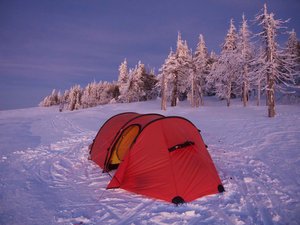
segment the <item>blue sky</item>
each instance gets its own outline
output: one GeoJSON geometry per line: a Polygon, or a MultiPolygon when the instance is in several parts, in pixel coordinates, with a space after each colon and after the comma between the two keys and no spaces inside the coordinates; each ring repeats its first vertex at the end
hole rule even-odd
{"type": "MultiPolygon", "coordinates": [[[[83,87],[88,83],[94,80],[98,81],[103,80],[111,81],[117,79],[119,65],[126,57],[130,67],[134,67],[139,60],[151,68],[159,69],[172,46],[175,50],[178,30],[182,33],[182,38],[186,40],[190,48],[195,49],[199,34],[203,34],[209,50],[219,51],[219,47],[223,41],[228,29],[230,18],[234,19],[237,28],[240,23],[243,12],[250,22],[267,1],[269,12],[275,12],[275,18],[285,19],[292,18],[287,25],[289,31],[294,28],[296,32],[300,32],[300,0],[275,0],[271,1],[249,0],[145,0],[28,0],[0,0],[0,110],[35,106],[54,89],[63,91],[78,83],[83,87]]],[[[254,32],[258,31],[254,25],[250,27],[254,32]]],[[[288,37],[282,35],[282,40],[288,37]]]]}

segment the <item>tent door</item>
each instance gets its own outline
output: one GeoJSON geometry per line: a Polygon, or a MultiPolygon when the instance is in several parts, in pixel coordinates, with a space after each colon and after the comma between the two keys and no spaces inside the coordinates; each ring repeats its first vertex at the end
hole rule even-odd
{"type": "Polygon", "coordinates": [[[140,130],[140,129],[139,125],[132,125],[128,127],[123,131],[114,145],[111,156],[109,161],[109,165],[108,167],[112,169],[115,168],[119,167],[118,166],[124,158],[128,150],[129,150],[140,130]]]}

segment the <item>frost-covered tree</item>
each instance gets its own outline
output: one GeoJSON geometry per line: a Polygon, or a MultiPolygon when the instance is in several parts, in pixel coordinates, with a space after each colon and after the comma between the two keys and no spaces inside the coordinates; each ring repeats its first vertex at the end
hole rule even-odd
{"type": "Polygon", "coordinates": [[[300,83],[300,43],[297,37],[297,35],[294,29],[289,33],[289,35],[288,40],[287,40],[284,52],[285,52],[286,57],[286,61],[291,65],[289,66],[293,69],[294,75],[295,83],[299,85],[300,83]]]}
{"type": "Polygon", "coordinates": [[[96,93],[97,88],[97,84],[94,80],[94,82],[90,83],[84,88],[81,100],[82,104],[82,107],[85,108],[93,107],[97,105],[97,91],[96,93]]]}
{"type": "Polygon", "coordinates": [[[154,70],[150,70],[150,72],[145,71],[142,76],[143,85],[143,89],[145,94],[142,98],[144,101],[156,99],[158,95],[158,90],[156,87],[157,82],[158,82],[157,78],[154,73],[154,70]]]}
{"type": "Polygon", "coordinates": [[[118,84],[120,93],[121,96],[125,94],[128,90],[129,84],[129,76],[128,71],[127,60],[125,59],[121,64],[119,68],[118,84]]]}
{"type": "Polygon", "coordinates": [[[200,107],[199,106],[199,105],[203,105],[203,95],[204,95],[207,76],[209,72],[209,57],[206,45],[204,38],[202,34],[200,34],[199,39],[199,41],[196,50],[194,54],[193,63],[194,65],[193,70],[194,68],[192,75],[193,75],[192,84],[192,106],[200,107]]]}
{"type": "Polygon", "coordinates": [[[61,96],[59,92],[54,91],[51,95],[46,97],[44,101],[39,105],[43,106],[47,106],[45,104],[46,102],[48,107],[50,103],[54,99],[58,99],[58,101],[55,100],[56,104],[60,104],[59,110],[62,111],[63,109],[70,110],[76,110],[81,108],[85,108],[92,107],[99,105],[107,104],[111,102],[116,102],[116,100],[119,95],[119,90],[118,83],[114,82],[110,83],[111,82],[104,82],[100,81],[98,84],[95,80],[94,82],[90,83],[82,90],[79,85],[75,85],[68,90],[61,96]]]}
{"type": "Polygon", "coordinates": [[[170,95],[171,102],[171,106],[176,106],[177,104],[177,100],[178,100],[185,97],[189,87],[189,81],[188,83],[191,67],[191,53],[189,49],[188,48],[187,42],[182,40],[180,35],[182,34],[178,33],[177,46],[176,53],[172,54],[171,58],[168,60],[174,60],[170,64],[174,65],[175,67],[173,71],[165,76],[166,81],[167,79],[168,87],[168,91],[171,91],[171,97],[170,95]]]}
{"type": "Polygon", "coordinates": [[[100,105],[107,104],[111,102],[115,102],[115,101],[119,95],[119,91],[118,84],[113,82],[114,83],[106,82],[106,81],[102,83],[100,87],[99,85],[99,89],[101,89],[101,92],[99,92],[99,98],[98,105],[100,105]]]}
{"type": "Polygon", "coordinates": [[[169,98],[171,102],[171,106],[176,106],[179,99],[185,98],[190,88],[190,83],[191,77],[190,77],[192,66],[192,56],[191,52],[188,48],[187,42],[181,39],[181,35],[182,34],[178,33],[177,44],[177,48],[175,53],[171,50],[167,58],[164,63],[160,69],[159,84],[161,88],[162,104],[163,111],[166,107],[166,103],[169,98]]]}
{"type": "Polygon", "coordinates": [[[143,64],[139,61],[137,66],[129,71],[129,86],[126,95],[127,102],[131,102],[140,101],[145,97],[145,92],[143,88],[144,87],[144,83],[142,78],[146,72],[145,71],[145,65],[143,64]]]}
{"type": "Polygon", "coordinates": [[[257,15],[256,18],[257,23],[262,27],[262,30],[259,34],[263,42],[264,50],[264,55],[263,53],[265,67],[267,84],[266,84],[268,112],[269,117],[275,117],[275,88],[283,93],[286,89],[284,88],[294,84],[294,75],[293,70],[289,62],[285,61],[286,57],[280,49],[276,39],[279,32],[279,29],[283,28],[282,26],[285,21],[275,19],[273,13],[268,13],[267,9],[267,5],[265,4],[261,14],[257,15]]]}
{"type": "Polygon", "coordinates": [[[167,105],[167,101],[171,96],[172,91],[174,87],[174,80],[175,76],[178,66],[178,62],[177,62],[175,53],[171,50],[168,56],[165,60],[164,64],[160,67],[159,83],[161,90],[161,108],[162,110],[166,110],[167,105]]]}
{"type": "Polygon", "coordinates": [[[49,96],[46,96],[39,104],[39,106],[43,107],[47,107],[50,106],[49,103],[49,96]]]}
{"type": "Polygon", "coordinates": [[[237,83],[240,88],[241,86],[241,94],[243,102],[243,105],[246,106],[248,101],[249,96],[250,84],[251,79],[249,76],[249,71],[251,68],[251,61],[253,57],[253,48],[251,42],[250,44],[250,39],[251,33],[250,33],[245,15],[243,15],[242,18],[242,24],[239,31],[238,51],[240,55],[240,66],[241,66],[240,70],[240,74],[237,80],[237,83]]]}
{"type": "Polygon", "coordinates": [[[212,69],[211,74],[209,77],[209,82],[215,83],[216,95],[222,99],[226,99],[227,106],[230,106],[230,102],[231,96],[235,96],[238,93],[236,83],[237,78],[240,71],[240,58],[238,52],[237,45],[238,39],[236,29],[234,25],[233,18],[230,22],[230,27],[227,33],[224,44],[223,44],[221,53],[217,63],[216,62],[212,69]]]}
{"type": "Polygon", "coordinates": [[[82,91],[80,87],[80,85],[73,85],[75,86],[71,87],[69,94],[69,100],[68,109],[72,111],[75,110],[80,109],[81,107],[81,101],[82,91]]]}
{"type": "Polygon", "coordinates": [[[299,42],[297,36],[297,35],[294,29],[290,32],[289,31],[289,36],[287,41],[286,44],[286,50],[289,55],[295,59],[300,60],[296,57],[299,55],[299,42]]]}
{"type": "Polygon", "coordinates": [[[120,93],[120,95],[117,100],[117,102],[125,102],[144,101],[153,99],[157,97],[159,91],[155,87],[157,80],[155,74],[154,76],[154,71],[147,72],[144,64],[140,60],[135,68],[131,69],[127,73],[127,61],[124,61],[121,65],[119,69],[120,73],[118,81],[118,85],[120,93]]]}
{"type": "Polygon", "coordinates": [[[67,105],[69,101],[69,93],[70,91],[69,90],[65,90],[65,91],[61,98],[61,105],[62,103],[64,109],[65,105],[67,105]]]}
{"type": "Polygon", "coordinates": [[[39,106],[46,107],[47,107],[55,105],[59,105],[60,103],[61,95],[60,97],[60,92],[57,92],[54,88],[52,92],[49,96],[46,96],[39,104],[39,106]]]}
{"type": "Polygon", "coordinates": [[[206,82],[205,87],[206,95],[211,96],[216,94],[215,83],[214,83],[215,81],[213,77],[213,72],[212,72],[216,65],[218,61],[219,56],[213,51],[211,51],[211,52],[208,59],[208,73],[206,77],[206,82]]]}
{"type": "Polygon", "coordinates": [[[83,91],[83,93],[81,99],[81,108],[85,108],[92,107],[109,103],[114,99],[115,101],[119,95],[119,90],[118,83],[111,83],[106,81],[104,82],[101,81],[97,83],[95,81],[93,82],[88,84],[83,91]]]}

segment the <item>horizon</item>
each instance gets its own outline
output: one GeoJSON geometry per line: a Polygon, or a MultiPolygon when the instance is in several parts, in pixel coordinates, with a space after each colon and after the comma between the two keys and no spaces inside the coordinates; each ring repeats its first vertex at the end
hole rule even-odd
{"type": "MultiPolygon", "coordinates": [[[[199,35],[203,33],[208,50],[218,52],[229,27],[230,18],[234,19],[236,28],[239,28],[243,12],[245,14],[252,32],[258,29],[252,22],[253,18],[263,8],[263,4],[267,3],[269,12],[275,12],[275,19],[292,19],[286,25],[289,31],[295,28],[296,34],[300,29],[300,2],[296,0],[280,1],[249,1],[241,2],[237,0],[221,1],[216,0],[201,2],[193,0],[183,3],[179,1],[171,1],[164,0],[155,5],[148,2],[142,2],[135,0],[128,2],[112,1],[106,2],[92,1],[73,1],[69,0],[59,1],[42,1],[32,0],[24,2],[20,0],[14,0],[0,3],[0,75],[0,91],[1,97],[0,110],[24,108],[38,106],[38,103],[54,89],[63,91],[78,83],[82,87],[93,81],[110,81],[117,80],[119,66],[126,57],[130,69],[140,60],[144,63],[146,67],[155,68],[156,73],[169,53],[170,48],[176,49],[177,32],[181,31],[182,39],[187,41],[189,48],[195,50],[199,35]]],[[[287,35],[281,35],[279,40],[282,45],[287,39],[287,35]]]]}

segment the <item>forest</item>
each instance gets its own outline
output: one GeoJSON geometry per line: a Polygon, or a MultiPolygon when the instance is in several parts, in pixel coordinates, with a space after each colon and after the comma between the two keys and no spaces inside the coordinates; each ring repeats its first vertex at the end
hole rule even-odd
{"type": "Polygon", "coordinates": [[[187,41],[183,40],[180,32],[178,33],[176,50],[171,50],[156,75],[154,69],[147,69],[141,61],[133,68],[128,68],[128,63],[126,59],[120,64],[118,77],[117,81],[110,82],[106,81],[92,82],[82,89],[79,85],[75,85],[63,93],[55,90],[41,102],[40,106],[48,107],[54,105],[59,105],[60,111],[87,108],[110,103],[126,103],[151,100],[161,98],[161,109],[166,110],[168,104],[172,107],[177,105],[178,101],[188,100],[193,108],[205,105],[203,97],[214,95],[220,99],[226,101],[226,105],[230,106],[231,98],[241,98],[242,104],[247,107],[249,98],[255,98],[257,105],[261,105],[261,98],[265,99],[268,107],[268,117],[276,116],[275,107],[276,95],[280,93],[284,94],[293,95],[299,98],[300,70],[300,42],[297,37],[295,30],[288,31],[285,27],[288,22],[280,19],[276,19],[274,13],[268,11],[266,3],[263,9],[254,17],[255,25],[259,27],[260,32],[255,34],[251,32],[247,18],[243,14],[240,24],[236,26],[234,20],[230,19],[230,24],[219,54],[208,52],[203,33],[199,35],[199,40],[194,52],[189,47],[187,41]],[[288,34],[285,43],[281,46],[278,41],[280,35],[288,34]]]}

